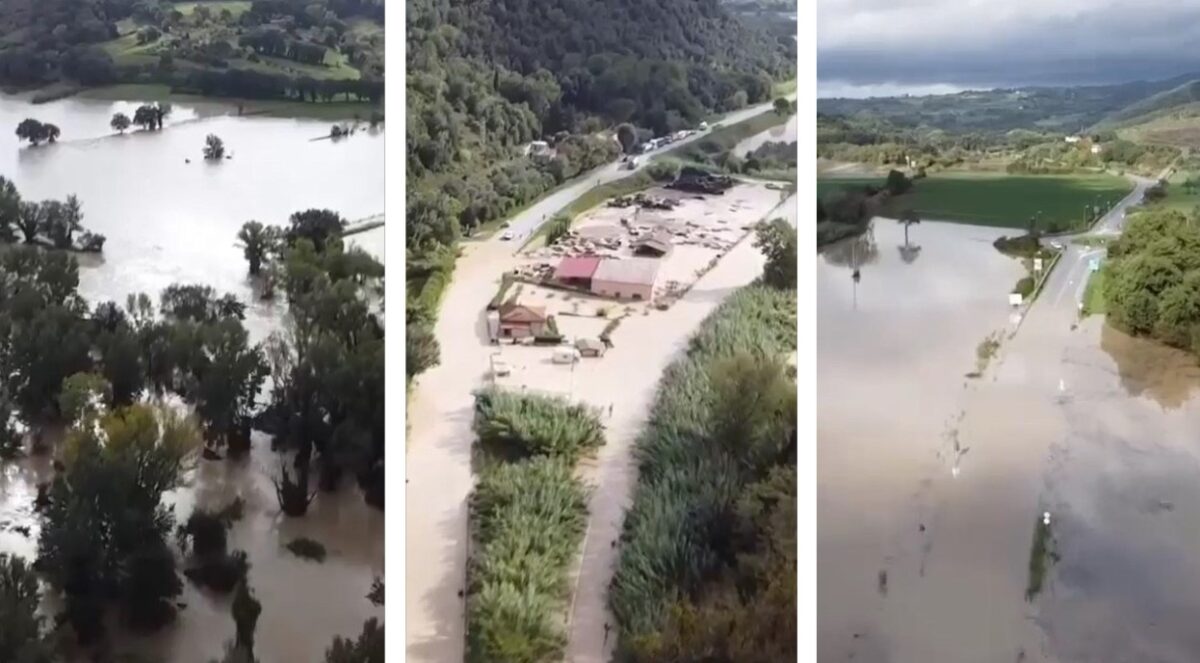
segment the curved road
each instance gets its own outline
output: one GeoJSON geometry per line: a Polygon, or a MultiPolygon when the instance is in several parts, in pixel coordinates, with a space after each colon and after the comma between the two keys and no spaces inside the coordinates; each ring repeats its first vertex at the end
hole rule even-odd
{"type": "MultiPolygon", "coordinates": [[[[464,241],[453,279],[446,291],[434,330],[442,351],[441,364],[420,376],[409,397],[406,484],[406,660],[436,663],[456,663],[464,659],[466,568],[468,553],[468,499],[473,486],[471,466],[473,390],[484,384],[490,354],[483,311],[494,294],[501,274],[517,265],[515,254],[525,237],[534,232],[545,220],[597,185],[617,180],[645,166],[652,157],[703,137],[707,131],[641,156],[636,170],[621,170],[619,162],[602,166],[537,202],[510,220],[509,229],[516,237],[512,242],[494,238],[478,242],[464,241]]],[[[770,109],[772,104],[763,104],[726,115],[721,124],[737,123],[770,109]]],[[[587,559],[581,573],[592,579],[608,573],[611,569],[590,569],[587,559]]],[[[652,389],[659,375],[646,375],[652,389]]]]}

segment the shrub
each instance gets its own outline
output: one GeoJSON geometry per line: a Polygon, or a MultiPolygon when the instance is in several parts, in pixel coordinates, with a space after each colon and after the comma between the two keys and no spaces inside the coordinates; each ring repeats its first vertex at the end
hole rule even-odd
{"type": "Polygon", "coordinates": [[[471,566],[467,661],[493,663],[560,660],[566,643],[562,615],[566,608],[567,572],[579,546],[586,524],[586,493],[567,462],[550,458],[538,458],[525,462],[495,465],[482,473],[470,506],[479,548],[471,566]]]}
{"type": "MultiPolygon", "coordinates": [[[[777,367],[796,346],[795,316],[797,303],[794,293],[751,285],[736,293],[705,321],[689,343],[687,354],[670,365],[665,372],[646,428],[637,439],[635,449],[639,473],[632,506],[627,513],[622,537],[623,545],[608,599],[621,635],[619,661],[696,660],[680,653],[706,651],[717,660],[794,660],[794,640],[773,621],[753,617],[756,604],[770,604],[776,616],[795,613],[795,594],[770,594],[768,578],[783,579],[775,588],[794,587],[795,557],[774,557],[757,549],[766,540],[795,538],[794,518],[758,518],[742,512],[737,502],[776,481],[792,480],[794,493],[796,432],[794,426],[795,388],[777,367]],[[690,643],[673,617],[711,613],[713,630],[704,633],[721,641],[713,644],[699,638],[690,643]],[[786,390],[789,402],[760,413],[731,411],[724,403],[738,389],[761,389],[763,400],[744,393],[737,401],[775,403],[786,390]],[[717,622],[767,625],[760,636],[743,643],[754,651],[742,649],[717,622]],[[748,592],[718,609],[711,604],[731,588],[745,582],[748,592]],[[755,440],[752,450],[729,442],[744,432],[755,440]],[[746,550],[769,562],[751,562],[746,550]],[[698,608],[679,607],[679,601],[696,602],[698,608]],[[746,386],[761,376],[761,386],[746,386]]],[[[795,550],[783,541],[770,548],[779,551],[795,550]]],[[[779,496],[780,504],[794,506],[794,497],[779,496]]]]}
{"type": "Polygon", "coordinates": [[[1033,292],[1035,285],[1034,279],[1030,276],[1025,276],[1019,280],[1013,290],[1013,293],[1020,294],[1024,298],[1028,298],[1033,292]]]}
{"type": "Polygon", "coordinates": [[[497,388],[488,388],[476,393],[474,426],[482,445],[505,458],[521,458],[535,456],[547,456],[566,459],[572,463],[603,444],[603,427],[596,412],[582,405],[571,404],[563,399],[531,394],[520,394],[497,388]]]}
{"type": "Polygon", "coordinates": [[[327,555],[326,549],[320,542],[304,537],[299,537],[288,543],[285,547],[296,556],[310,561],[323,562],[327,555]]]}

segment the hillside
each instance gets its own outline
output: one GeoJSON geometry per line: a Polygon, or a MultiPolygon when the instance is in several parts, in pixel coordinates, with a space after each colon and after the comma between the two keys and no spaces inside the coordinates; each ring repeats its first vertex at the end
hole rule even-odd
{"type": "Polygon", "coordinates": [[[407,135],[408,193],[406,225],[411,319],[423,319],[436,307],[460,235],[509,215],[575,175],[616,158],[620,150],[611,130],[626,122],[636,133],[659,135],[695,126],[711,115],[770,100],[774,83],[794,76],[795,43],[744,24],[714,0],[553,0],[464,1],[410,0],[407,6],[407,135]],[[554,154],[550,157],[527,157],[522,149],[533,140],[547,140],[554,154]]]}
{"type": "Polygon", "coordinates": [[[1117,111],[1104,118],[1094,126],[1096,130],[1113,129],[1142,123],[1172,112],[1195,102],[1200,102],[1200,80],[1191,80],[1176,87],[1152,95],[1117,111]]]}
{"type": "Polygon", "coordinates": [[[1162,81],[1141,81],[1114,85],[1071,87],[1035,87],[981,91],[967,91],[955,94],[858,99],[818,99],[818,112],[831,115],[851,115],[883,119],[902,126],[926,126],[953,132],[1003,133],[1015,129],[1024,129],[1074,133],[1092,126],[1133,105],[1191,82],[1196,76],[1189,75],[1162,81]]]}
{"type": "Polygon", "coordinates": [[[180,90],[209,95],[319,102],[335,98],[380,101],[383,88],[383,0],[274,0],[190,2],[157,2],[153,0],[6,0],[0,3],[0,85],[31,88],[56,82],[88,86],[118,83],[163,83],[180,90]]]}

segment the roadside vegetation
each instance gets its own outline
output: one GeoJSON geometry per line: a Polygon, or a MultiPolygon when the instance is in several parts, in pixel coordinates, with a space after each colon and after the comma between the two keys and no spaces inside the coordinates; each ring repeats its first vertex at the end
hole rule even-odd
{"type": "Polygon", "coordinates": [[[1169,209],[1144,212],[1130,219],[1121,237],[1109,245],[1107,262],[1103,268],[1103,292],[1108,321],[1118,328],[1136,336],[1146,336],[1171,346],[1188,350],[1200,355],[1200,230],[1195,220],[1169,209]]]}
{"type": "Polygon", "coordinates": [[[559,399],[492,388],[477,392],[474,427],[479,437],[480,477],[471,501],[471,531],[477,547],[469,565],[467,606],[468,622],[468,661],[475,663],[516,663],[561,660],[567,639],[564,628],[569,604],[568,569],[579,552],[587,517],[587,493],[572,469],[578,460],[604,444],[603,431],[597,411],[559,399]]]}
{"type": "Polygon", "coordinates": [[[1106,286],[1107,270],[1103,269],[1091,272],[1085,291],[1083,299],[1083,307],[1081,312],[1083,316],[1098,315],[1107,315],[1106,286]]]}
{"type": "Polygon", "coordinates": [[[785,362],[795,347],[795,291],[752,284],[736,293],[706,320],[689,344],[688,352],[665,371],[647,427],[637,439],[638,482],[621,538],[621,553],[609,597],[619,636],[618,661],[700,660],[791,660],[795,659],[796,574],[795,541],[796,476],[795,383],[785,362]]]}
{"type": "Polygon", "coordinates": [[[1026,592],[1026,601],[1033,601],[1041,592],[1044,586],[1047,574],[1050,568],[1060,558],[1054,548],[1054,541],[1051,526],[1043,516],[1039,516],[1034,530],[1029,563],[1029,574],[1026,592]]]}
{"type": "Polygon", "coordinates": [[[772,99],[774,82],[794,77],[795,40],[744,25],[722,8],[675,0],[650,6],[628,1],[570,0],[551,12],[532,0],[482,5],[475,11],[452,11],[448,0],[417,0],[408,4],[408,147],[407,246],[407,324],[428,329],[452,272],[460,238],[517,212],[566,181],[615,159],[634,142],[619,143],[617,136],[659,135],[694,127],[714,113],[724,113],[772,99]],[[702,64],[683,54],[697,52],[712,54],[702,64]],[[546,148],[527,149],[533,141],[545,141],[546,148]]]}

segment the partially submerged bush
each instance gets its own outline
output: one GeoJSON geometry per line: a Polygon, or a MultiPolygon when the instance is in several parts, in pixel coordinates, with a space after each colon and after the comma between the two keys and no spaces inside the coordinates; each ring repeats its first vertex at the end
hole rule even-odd
{"type": "Polygon", "coordinates": [[[559,459],[537,458],[525,462],[498,465],[484,471],[471,501],[472,519],[479,547],[471,566],[468,659],[473,663],[561,660],[566,641],[562,620],[567,598],[567,570],[576,554],[586,525],[586,494],[582,485],[573,475],[571,466],[559,459]]]}
{"type": "Polygon", "coordinates": [[[476,392],[474,428],[484,446],[504,457],[515,458],[534,456],[547,456],[565,459],[572,464],[582,456],[595,450],[604,443],[603,428],[597,412],[583,405],[572,404],[561,398],[519,393],[493,387],[476,392]]]}
{"type": "Polygon", "coordinates": [[[323,562],[327,556],[327,552],[325,546],[319,542],[305,537],[299,537],[288,543],[285,547],[293,554],[303,559],[319,562],[323,562]]]}

